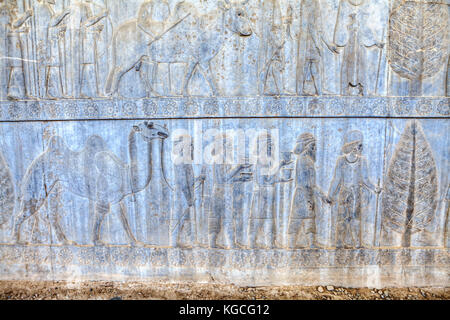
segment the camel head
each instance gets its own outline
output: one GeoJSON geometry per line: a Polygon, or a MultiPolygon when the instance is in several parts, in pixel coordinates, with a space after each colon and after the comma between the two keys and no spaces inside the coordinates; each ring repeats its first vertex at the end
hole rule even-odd
{"type": "Polygon", "coordinates": [[[141,135],[145,141],[150,142],[155,139],[159,139],[163,140],[169,137],[169,133],[168,129],[164,126],[159,125],[152,122],[148,122],[146,121],[138,125],[133,127],[133,129],[141,135]]]}

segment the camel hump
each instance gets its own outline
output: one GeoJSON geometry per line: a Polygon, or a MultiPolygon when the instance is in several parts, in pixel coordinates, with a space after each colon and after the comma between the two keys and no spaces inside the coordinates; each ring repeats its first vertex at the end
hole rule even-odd
{"type": "Polygon", "coordinates": [[[91,152],[95,154],[96,153],[108,150],[106,143],[103,138],[97,135],[91,135],[86,142],[85,149],[87,152],[91,153],[91,152]]]}

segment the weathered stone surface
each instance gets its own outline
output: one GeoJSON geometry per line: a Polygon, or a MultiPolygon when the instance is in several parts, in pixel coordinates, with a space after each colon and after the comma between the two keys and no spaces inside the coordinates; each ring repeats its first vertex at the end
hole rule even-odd
{"type": "Polygon", "coordinates": [[[0,279],[45,280],[147,280],[217,282],[245,285],[315,285],[330,288],[334,286],[449,286],[449,248],[449,102],[448,91],[449,31],[449,4],[444,1],[345,0],[259,1],[96,0],[26,1],[0,1],[0,173],[0,279]]]}

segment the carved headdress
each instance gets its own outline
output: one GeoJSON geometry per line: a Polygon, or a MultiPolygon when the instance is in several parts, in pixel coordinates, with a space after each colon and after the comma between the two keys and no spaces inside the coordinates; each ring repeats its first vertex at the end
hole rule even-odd
{"type": "Polygon", "coordinates": [[[297,137],[297,142],[296,140],[297,146],[294,152],[294,153],[298,154],[302,154],[307,148],[311,143],[315,143],[316,141],[316,139],[313,134],[309,133],[303,133],[297,137]]]}
{"type": "Polygon", "coordinates": [[[346,154],[350,153],[355,145],[356,144],[363,143],[363,136],[361,132],[357,130],[354,130],[347,133],[344,138],[344,143],[342,147],[342,151],[345,155],[346,154]]]}

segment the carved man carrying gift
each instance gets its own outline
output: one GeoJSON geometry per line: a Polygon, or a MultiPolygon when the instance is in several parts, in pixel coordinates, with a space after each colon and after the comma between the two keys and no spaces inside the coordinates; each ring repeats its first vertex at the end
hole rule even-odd
{"type": "Polygon", "coordinates": [[[327,197],[317,185],[316,180],[315,162],[316,158],[316,139],[311,133],[303,133],[297,139],[297,143],[293,152],[297,155],[295,181],[296,185],[291,204],[291,210],[289,218],[288,237],[288,244],[289,248],[295,248],[316,247],[316,215],[318,207],[317,202],[317,198],[328,201],[327,197]]]}
{"type": "Polygon", "coordinates": [[[363,145],[363,134],[359,131],[350,131],[345,137],[342,149],[343,155],[338,158],[333,179],[329,191],[329,198],[331,202],[337,202],[336,241],[336,248],[357,248],[361,247],[361,216],[363,207],[365,206],[368,198],[366,192],[369,190],[375,193],[380,193],[381,189],[373,185],[369,180],[367,159],[362,155],[363,145]]]}

